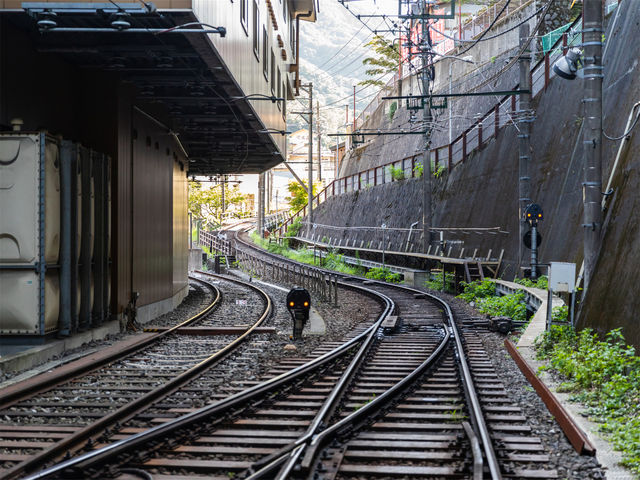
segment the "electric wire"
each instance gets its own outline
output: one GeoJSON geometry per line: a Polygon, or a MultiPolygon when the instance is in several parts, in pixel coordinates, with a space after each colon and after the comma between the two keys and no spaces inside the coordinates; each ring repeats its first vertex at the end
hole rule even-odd
{"type": "Polygon", "coordinates": [[[609,136],[603,129],[603,135],[608,139],[613,141],[617,141],[622,139],[628,136],[634,128],[637,125],[640,118],[640,108],[633,123],[630,127],[625,133],[620,136],[616,137],[613,137],[609,136]]]}

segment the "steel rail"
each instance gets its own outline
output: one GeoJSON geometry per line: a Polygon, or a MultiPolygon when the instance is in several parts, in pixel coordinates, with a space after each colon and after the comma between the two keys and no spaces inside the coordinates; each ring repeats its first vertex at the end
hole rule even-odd
{"type": "MultiPolygon", "coordinates": [[[[384,283],[382,282],[371,280],[370,283],[382,285],[387,288],[391,288],[400,289],[427,296],[444,307],[447,316],[450,320],[450,325],[449,327],[454,338],[457,354],[457,361],[463,381],[463,386],[466,398],[469,405],[470,416],[475,432],[479,438],[482,445],[491,476],[491,480],[501,480],[502,478],[497,458],[481,408],[469,367],[467,362],[459,332],[454,320],[453,313],[448,303],[432,294],[410,287],[384,283]]],[[[260,253],[271,257],[290,262],[291,260],[270,253],[260,249],[260,253]]],[[[256,251],[256,247],[241,240],[235,235],[235,240],[256,251]]],[[[362,280],[361,278],[353,277],[355,279],[362,280]]],[[[320,268],[321,271],[329,271],[320,268]]]]}
{"type": "Polygon", "coordinates": [[[432,367],[441,357],[450,341],[451,334],[447,333],[431,355],[403,379],[368,403],[315,436],[314,436],[309,445],[301,445],[292,452],[287,461],[287,456],[278,459],[254,474],[249,476],[246,480],[257,480],[274,469],[277,464],[287,463],[278,473],[276,479],[283,480],[289,479],[300,460],[300,456],[304,456],[300,464],[303,472],[309,472],[321,448],[333,438],[344,431],[352,428],[359,421],[365,417],[373,415],[394,399],[428,369],[432,367]]]}
{"type": "MultiPolygon", "coordinates": [[[[216,365],[232,351],[240,345],[257,328],[270,316],[273,306],[269,295],[256,286],[234,280],[235,283],[241,284],[258,292],[265,301],[265,308],[259,319],[240,336],[204,360],[191,367],[170,381],[159,386],[90,424],[84,427],[27,460],[0,474],[0,478],[8,480],[42,467],[46,462],[60,458],[66,453],[78,447],[83,442],[113,425],[124,422],[136,415],[140,411],[160,399],[173,393],[208,369],[216,365]]],[[[217,305],[222,297],[219,289],[211,285],[217,293],[214,303],[198,314],[172,328],[153,337],[157,339],[186,325],[193,323],[209,312],[213,305],[217,305]]]]}
{"type": "MultiPolygon", "coordinates": [[[[244,408],[249,401],[259,396],[268,394],[309,374],[332,361],[337,359],[344,355],[366,338],[371,332],[375,330],[375,326],[388,315],[393,307],[383,296],[377,294],[384,308],[377,322],[349,341],[315,359],[278,376],[256,385],[250,388],[183,416],[131,436],[102,448],[62,462],[30,476],[24,480],[37,480],[56,475],[64,479],[66,474],[71,478],[78,478],[91,469],[95,469],[118,456],[128,454],[133,451],[137,452],[142,445],[161,441],[168,435],[188,429],[192,432],[201,430],[203,422],[210,420],[214,416],[218,417],[236,408],[244,408]]],[[[348,286],[354,289],[367,290],[357,286],[348,286]]]]}
{"type": "Polygon", "coordinates": [[[0,409],[5,409],[20,401],[66,382],[80,375],[85,374],[146,347],[159,339],[193,323],[209,313],[220,301],[222,297],[218,288],[194,277],[189,278],[204,284],[215,293],[215,297],[210,304],[201,311],[183,322],[162,332],[158,332],[145,338],[123,349],[106,356],[99,356],[95,362],[80,364],[76,367],[72,368],[61,367],[58,372],[48,372],[38,375],[27,380],[6,388],[0,394],[0,409]]]}
{"type": "MultiPolygon", "coordinates": [[[[307,430],[302,436],[252,465],[251,469],[260,468],[248,478],[259,478],[264,473],[272,471],[277,466],[284,462],[290,453],[311,440],[326,422],[343,396],[344,392],[355,376],[361,364],[372,346],[379,328],[387,316],[380,316],[347,368],[342,374],[311,423],[307,430]]],[[[389,313],[395,311],[395,302],[386,295],[375,292],[375,294],[385,299],[390,306],[389,313]]]]}

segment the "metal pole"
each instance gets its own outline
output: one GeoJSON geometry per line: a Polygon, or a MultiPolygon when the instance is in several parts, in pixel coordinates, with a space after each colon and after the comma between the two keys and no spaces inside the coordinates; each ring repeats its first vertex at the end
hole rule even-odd
{"type": "MultiPolygon", "coordinates": [[[[72,197],[72,182],[78,181],[72,174],[72,164],[71,160],[73,149],[71,142],[66,141],[61,144],[60,161],[60,209],[61,213],[60,220],[61,224],[60,233],[60,307],[59,328],[58,333],[62,336],[68,336],[71,332],[71,311],[72,307],[71,296],[71,256],[76,253],[72,251],[71,244],[72,246],[71,238],[75,231],[72,227],[71,213],[72,207],[72,201],[76,201],[76,198],[72,197]]],[[[43,144],[40,148],[44,148],[43,144]]],[[[75,311],[75,305],[73,307],[75,311]]]]}
{"type": "MultiPolygon", "coordinates": [[[[432,213],[431,194],[431,178],[432,174],[429,148],[430,146],[430,134],[431,114],[428,102],[425,101],[423,108],[423,118],[425,133],[425,142],[423,158],[423,214],[422,218],[423,228],[423,250],[426,254],[430,241],[430,230],[432,213]]],[[[422,14],[421,23],[422,70],[421,73],[422,90],[426,95],[429,91],[429,77],[427,69],[429,57],[428,53],[427,30],[427,23],[425,17],[427,13],[426,1],[421,3],[422,14]]]]}
{"type": "Polygon", "coordinates": [[[318,181],[322,181],[322,167],[321,146],[321,131],[320,124],[319,105],[319,101],[316,101],[316,115],[317,135],[318,157],[318,181]]]}
{"type": "Polygon", "coordinates": [[[308,198],[307,219],[310,225],[313,221],[313,212],[312,208],[313,196],[313,123],[313,83],[308,83],[309,93],[309,107],[308,111],[309,115],[308,132],[308,198]]]}
{"type": "MultiPolygon", "coordinates": [[[[447,99],[448,104],[449,116],[449,144],[453,143],[452,142],[452,97],[448,98],[450,99],[447,99]]],[[[453,60],[450,60],[449,67],[449,93],[451,96],[452,90],[452,70],[453,60]]]]}
{"type": "Polygon", "coordinates": [[[259,236],[262,238],[264,234],[264,196],[265,191],[264,178],[265,174],[260,172],[258,179],[258,228],[259,236]]]}
{"type": "Polygon", "coordinates": [[[531,236],[531,279],[534,280],[537,278],[537,223],[534,222],[532,225],[531,236]]]}
{"type": "Polygon", "coordinates": [[[221,203],[222,215],[224,218],[224,214],[226,210],[225,186],[227,180],[227,176],[223,174],[222,178],[221,193],[221,203]]]}
{"type": "Polygon", "coordinates": [[[355,133],[356,127],[356,87],[354,84],[353,89],[353,130],[355,133]]]}
{"type": "Polygon", "coordinates": [[[602,4],[601,0],[584,0],[583,13],[584,73],[584,86],[585,125],[583,141],[584,149],[584,175],[583,192],[584,214],[584,289],[586,293],[596,265],[600,237],[602,225],[601,195],[602,189],[602,84],[603,78],[602,55],[602,43],[603,25],[602,4]]]}
{"type": "MultiPolygon", "coordinates": [[[[519,230],[518,247],[519,245],[518,266],[517,275],[520,276],[520,266],[522,261],[523,251],[523,237],[527,227],[527,222],[525,218],[525,211],[527,207],[531,202],[529,167],[531,147],[530,142],[530,124],[531,120],[529,115],[531,94],[521,94],[520,97],[519,127],[520,131],[518,135],[519,139],[519,197],[518,208],[519,230]]],[[[530,90],[530,64],[531,54],[529,49],[527,48],[520,57],[520,90],[530,90]]],[[[520,45],[523,46],[528,40],[530,30],[528,24],[522,24],[519,31],[520,37],[520,45]]]]}

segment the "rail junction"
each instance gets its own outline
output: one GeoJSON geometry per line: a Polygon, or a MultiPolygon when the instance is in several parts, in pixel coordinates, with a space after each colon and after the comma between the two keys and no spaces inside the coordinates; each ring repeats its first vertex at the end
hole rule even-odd
{"type": "MultiPolygon", "coordinates": [[[[225,293],[231,281],[217,278],[217,286],[206,282],[213,277],[202,274],[196,284],[215,292],[203,313],[163,333],[145,334],[176,353],[157,353],[153,347],[131,353],[123,360],[106,359],[107,366],[63,383],[59,381],[46,392],[29,393],[17,387],[6,395],[1,413],[11,420],[1,426],[3,448],[14,447],[14,452],[1,457],[11,467],[1,472],[3,478],[151,478],[159,480],[198,478],[470,478],[557,478],[557,471],[546,466],[549,456],[518,407],[510,400],[477,334],[479,328],[459,317],[448,303],[421,290],[342,276],[339,287],[371,297],[377,306],[340,341],[322,342],[307,356],[284,357],[260,378],[220,384],[219,372],[227,360],[221,360],[195,380],[186,380],[184,370],[198,361],[191,371],[213,360],[193,357],[194,349],[181,353],[174,343],[184,338],[198,351],[219,349],[224,352],[231,337],[187,336],[178,334],[220,327],[220,301],[239,295],[225,293]],[[107,398],[115,395],[122,406],[110,413],[107,398]],[[165,385],[166,377],[178,374],[182,387],[165,385]],[[46,414],[30,411],[46,406],[46,414]],[[10,425],[27,417],[31,420],[10,425]]],[[[259,262],[283,262],[241,240],[236,241],[259,262]]],[[[270,304],[263,295],[263,312],[256,308],[254,329],[268,314],[270,304]]],[[[236,314],[225,310],[232,324],[236,314]]]]}

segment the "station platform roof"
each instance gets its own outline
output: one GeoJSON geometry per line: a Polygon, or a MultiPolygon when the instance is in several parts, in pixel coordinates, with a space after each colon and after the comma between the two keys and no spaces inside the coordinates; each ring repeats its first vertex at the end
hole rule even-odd
{"type": "Polygon", "coordinates": [[[81,68],[116,73],[123,81],[134,85],[139,93],[135,104],[151,105],[154,115],[180,143],[189,160],[189,175],[208,175],[230,173],[260,173],[283,161],[284,157],[275,136],[280,134],[267,128],[253,107],[247,95],[236,82],[208,35],[192,30],[206,30],[213,35],[220,35],[215,26],[202,25],[191,9],[158,9],[150,2],[83,3],[79,2],[50,3],[38,2],[22,2],[20,8],[6,8],[7,4],[0,1],[0,11],[11,23],[28,32],[39,53],[56,55],[65,61],[81,68]],[[114,28],[114,22],[124,22],[121,29],[114,28]],[[191,34],[175,33],[191,29],[191,34]]]}

